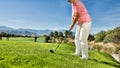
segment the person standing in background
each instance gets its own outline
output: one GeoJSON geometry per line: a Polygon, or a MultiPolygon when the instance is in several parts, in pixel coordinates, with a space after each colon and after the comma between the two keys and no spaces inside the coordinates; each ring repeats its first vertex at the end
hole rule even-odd
{"type": "Polygon", "coordinates": [[[2,34],[0,34],[0,40],[2,40],[2,34]]]}

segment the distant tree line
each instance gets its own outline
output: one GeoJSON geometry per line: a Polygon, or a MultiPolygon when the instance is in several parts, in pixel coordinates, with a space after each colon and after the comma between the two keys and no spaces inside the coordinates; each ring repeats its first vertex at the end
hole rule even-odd
{"type": "MultiPolygon", "coordinates": [[[[45,35],[45,42],[50,43],[58,43],[62,41],[64,41],[66,44],[68,42],[73,43],[74,41],[74,39],[75,35],[74,37],[73,32],[70,32],[66,30],[64,32],[60,32],[54,31],[56,32],[50,32],[50,34],[49,35],[45,35]],[[71,40],[73,41],[70,41],[71,40]]],[[[94,35],[92,35],[90,34],[88,39],[89,41],[93,41],[94,39],[94,35]]]]}
{"type": "MultiPolygon", "coordinates": [[[[102,42],[107,43],[112,42],[118,44],[120,44],[120,26],[118,27],[117,27],[114,29],[106,31],[101,31],[94,35],[90,34],[88,40],[89,41],[102,42]]],[[[45,36],[45,42],[53,43],[62,41],[63,40],[65,41],[63,42],[68,42],[70,38],[71,39],[74,40],[74,36],[73,33],[66,30],[65,32],[60,32],[54,31],[56,32],[51,32],[50,34],[45,36]]]]}
{"type": "Polygon", "coordinates": [[[73,33],[66,30],[65,30],[64,34],[63,32],[59,32],[55,31],[54,32],[50,32],[50,34],[45,36],[45,42],[52,43],[58,43],[62,41],[64,41],[64,42],[68,40],[65,38],[74,38],[73,33]]]}
{"type": "Polygon", "coordinates": [[[17,35],[4,32],[1,32],[0,35],[2,35],[2,37],[8,37],[6,36],[13,37],[30,37],[32,36],[24,35],[17,35]]]}

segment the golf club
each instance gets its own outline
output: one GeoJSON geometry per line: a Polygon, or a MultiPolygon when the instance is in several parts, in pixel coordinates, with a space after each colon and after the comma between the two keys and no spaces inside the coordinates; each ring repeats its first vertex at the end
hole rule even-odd
{"type": "Polygon", "coordinates": [[[62,42],[62,40],[57,47],[56,46],[55,50],[52,50],[51,48],[50,52],[53,53],[55,52],[53,51],[56,51],[58,47],[59,47],[62,42]]]}
{"type": "MultiPolygon", "coordinates": [[[[58,45],[55,49],[55,50],[50,49],[50,52],[53,53],[57,50],[60,45],[65,38],[58,44],[58,45]]],[[[70,32],[71,31],[68,31],[68,35],[70,32]]]]}

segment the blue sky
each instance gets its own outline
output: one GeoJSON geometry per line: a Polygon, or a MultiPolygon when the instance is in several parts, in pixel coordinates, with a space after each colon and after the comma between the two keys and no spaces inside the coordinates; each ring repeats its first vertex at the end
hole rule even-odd
{"type": "MultiPolygon", "coordinates": [[[[0,0],[0,26],[6,26],[14,28],[22,28],[33,29],[42,30],[46,29],[55,30],[60,30],[65,29],[65,30],[69,29],[69,27],[71,23],[71,5],[66,1],[68,0],[0,0]]],[[[120,26],[120,0],[82,0],[82,1],[85,5],[88,11],[92,18],[93,24],[92,22],[92,26],[91,33],[96,33],[102,30],[106,30],[116,28],[114,27],[120,26]]],[[[75,28],[72,30],[75,31],[75,28]]]]}

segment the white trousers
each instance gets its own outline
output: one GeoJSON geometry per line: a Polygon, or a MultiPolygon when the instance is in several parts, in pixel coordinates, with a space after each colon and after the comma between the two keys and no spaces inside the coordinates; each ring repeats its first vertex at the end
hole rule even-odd
{"type": "Polygon", "coordinates": [[[78,55],[79,55],[81,51],[82,55],[82,58],[88,58],[88,41],[87,40],[90,32],[91,26],[91,22],[87,22],[81,25],[78,25],[76,28],[75,41],[76,49],[75,50],[75,54],[78,55]]]}

